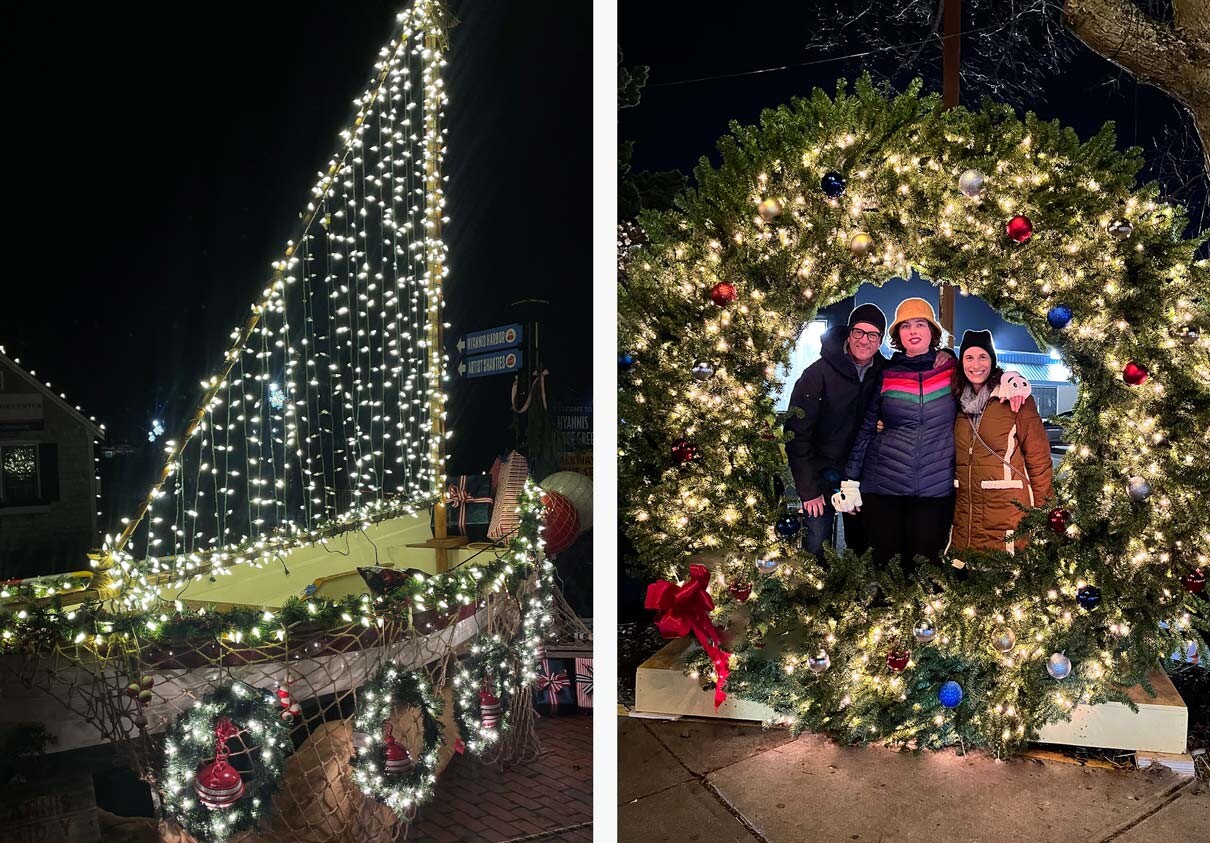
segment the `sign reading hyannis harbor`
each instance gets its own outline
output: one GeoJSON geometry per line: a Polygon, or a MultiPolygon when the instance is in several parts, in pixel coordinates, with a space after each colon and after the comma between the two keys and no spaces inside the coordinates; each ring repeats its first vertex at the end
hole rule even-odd
{"type": "Polygon", "coordinates": [[[523,330],[521,324],[511,324],[480,331],[467,333],[457,344],[458,350],[467,356],[481,354],[506,348],[517,347],[523,341],[523,330]]]}

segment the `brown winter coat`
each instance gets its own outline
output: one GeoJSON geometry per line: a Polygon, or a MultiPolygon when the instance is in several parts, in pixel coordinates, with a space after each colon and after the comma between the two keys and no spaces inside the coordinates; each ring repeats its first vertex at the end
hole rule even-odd
{"type": "Polygon", "coordinates": [[[959,410],[955,425],[956,476],[955,481],[955,514],[949,551],[966,548],[1012,550],[1023,545],[1023,541],[1011,542],[1011,536],[1023,514],[1017,503],[1027,508],[1043,507],[1052,494],[1052,464],[1048,439],[1033,398],[1028,398],[1017,413],[1013,413],[1007,403],[991,398],[981,416],[976,437],[972,418],[959,410]]]}

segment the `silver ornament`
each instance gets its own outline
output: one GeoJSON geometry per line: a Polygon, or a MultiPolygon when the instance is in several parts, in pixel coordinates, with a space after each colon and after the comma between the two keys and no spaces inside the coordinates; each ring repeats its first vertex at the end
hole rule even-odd
{"type": "Polygon", "coordinates": [[[1172,331],[1172,336],[1186,345],[1194,345],[1200,340],[1200,330],[1197,326],[1191,325],[1183,325],[1172,331]]]}
{"type": "Polygon", "coordinates": [[[1140,476],[1132,476],[1129,480],[1128,490],[1131,498],[1136,501],[1144,501],[1151,495],[1152,490],[1146,479],[1140,476]]]}
{"type": "Polygon", "coordinates": [[[774,558],[764,558],[756,560],[756,566],[759,572],[766,575],[774,573],[778,566],[778,560],[774,558]]]}
{"type": "Polygon", "coordinates": [[[705,361],[698,361],[693,366],[691,371],[694,378],[699,381],[706,381],[713,377],[716,371],[713,363],[705,361]]]}
{"type": "Polygon", "coordinates": [[[762,201],[758,206],[758,213],[762,220],[766,222],[770,222],[781,214],[783,210],[782,204],[778,199],[770,197],[762,201]]]}
{"type": "Polygon", "coordinates": [[[1015,647],[1016,641],[1016,635],[1009,627],[1000,627],[993,631],[992,644],[997,651],[1003,653],[1008,653],[1015,647]]]}
{"type": "Polygon", "coordinates": [[[1133,232],[1133,225],[1128,221],[1121,219],[1115,219],[1109,225],[1107,229],[1111,236],[1120,241],[1130,238],[1133,232]]]}
{"type": "Polygon", "coordinates": [[[977,198],[982,194],[985,183],[985,176],[981,171],[974,169],[968,169],[961,174],[959,180],[959,188],[961,192],[969,198],[977,198]]]}
{"type": "Polygon", "coordinates": [[[808,666],[811,671],[818,674],[827,670],[830,666],[830,657],[826,652],[821,650],[817,655],[808,658],[808,666]]]}
{"type": "Polygon", "coordinates": [[[1072,664],[1069,658],[1063,653],[1056,652],[1051,655],[1048,660],[1046,666],[1046,670],[1051,677],[1057,680],[1062,680],[1071,674],[1072,664]]]}
{"type": "Polygon", "coordinates": [[[929,643],[936,637],[936,631],[930,621],[925,620],[918,623],[914,629],[913,634],[916,641],[923,644],[929,643]]]}

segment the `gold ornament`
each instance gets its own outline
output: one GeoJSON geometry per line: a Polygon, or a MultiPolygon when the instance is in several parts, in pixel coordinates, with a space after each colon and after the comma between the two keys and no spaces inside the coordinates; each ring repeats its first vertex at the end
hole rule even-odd
{"type": "Polygon", "coordinates": [[[852,255],[857,258],[866,257],[873,249],[873,240],[871,236],[864,232],[860,232],[853,236],[850,242],[850,250],[852,255]]]}
{"type": "Polygon", "coordinates": [[[758,215],[766,222],[770,222],[781,214],[783,210],[782,204],[778,199],[770,197],[762,201],[758,206],[758,215]]]}

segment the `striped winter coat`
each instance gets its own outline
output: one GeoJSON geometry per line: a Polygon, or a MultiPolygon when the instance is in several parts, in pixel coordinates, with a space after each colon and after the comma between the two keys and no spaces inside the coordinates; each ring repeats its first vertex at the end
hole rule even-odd
{"type": "Polygon", "coordinates": [[[933,498],[945,497],[954,494],[955,459],[954,432],[957,404],[952,394],[952,380],[956,373],[956,359],[948,354],[942,366],[934,366],[936,356],[932,351],[914,358],[897,351],[880,375],[879,388],[869,406],[850,453],[845,472],[845,478],[860,480],[862,493],[933,498]],[[881,418],[885,429],[879,434],[875,428],[881,418]]]}

